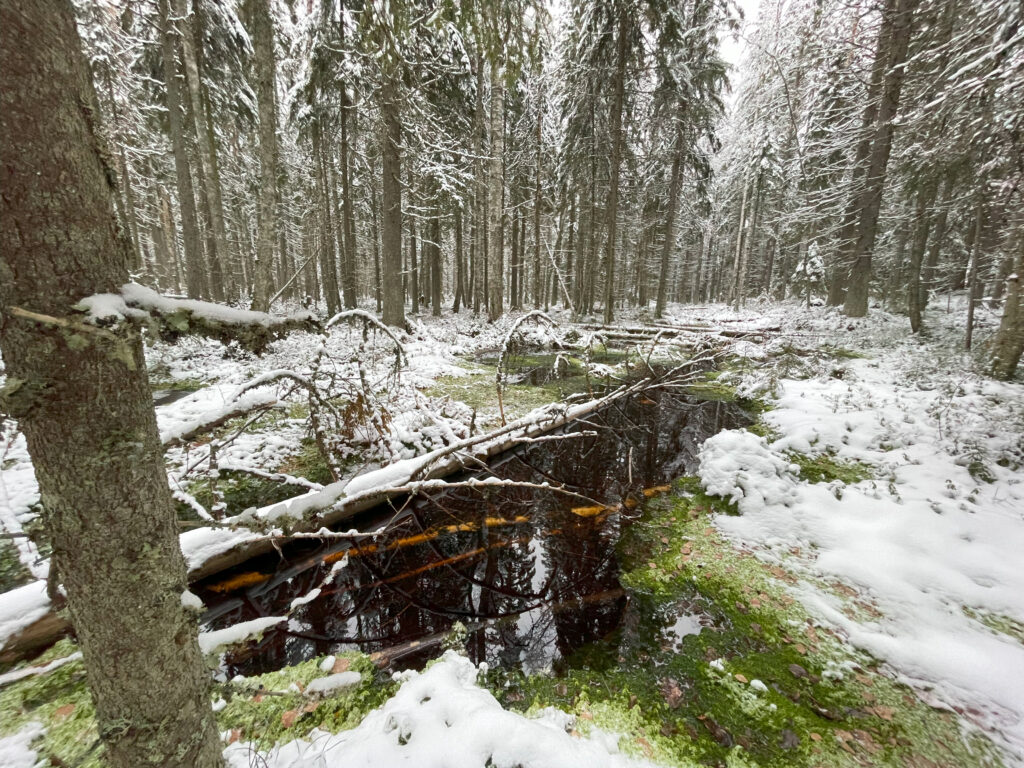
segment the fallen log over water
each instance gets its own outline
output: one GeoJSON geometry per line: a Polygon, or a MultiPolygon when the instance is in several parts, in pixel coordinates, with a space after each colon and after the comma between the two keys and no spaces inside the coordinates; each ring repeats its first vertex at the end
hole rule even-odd
{"type": "MultiPolygon", "coordinates": [[[[654,376],[620,387],[607,395],[576,405],[553,403],[522,418],[490,432],[460,441],[422,456],[397,462],[349,481],[342,481],[224,521],[216,527],[206,527],[181,534],[182,548],[189,563],[189,582],[195,583],[278,547],[280,539],[295,533],[313,533],[336,526],[362,513],[396,498],[443,488],[442,479],[463,470],[477,468],[488,459],[591,414],[622,398],[637,394],[647,389],[680,383],[693,375],[712,359],[709,355],[689,362],[661,375],[654,376]]],[[[9,662],[23,658],[33,651],[50,645],[68,632],[71,626],[61,614],[51,611],[7,641],[0,651],[0,661],[9,662]]]]}

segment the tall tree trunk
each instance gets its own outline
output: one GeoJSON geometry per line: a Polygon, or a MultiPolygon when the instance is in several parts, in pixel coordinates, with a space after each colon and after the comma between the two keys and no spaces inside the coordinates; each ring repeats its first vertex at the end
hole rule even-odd
{"type": "Polygon", "coordinates": [[[923,309],[921,283],[922,266],[929,235],[931,220],[928,209],[934,200],[935,189],[933,185],[918,191],[914,218],[916,225],[911,248],[907,280],[907,306],[912,332],[916,334],[922,330],[922,315],[923,309]]]}
{"type": "Polygon", "coordinates": [[[464,292],[465,278],[464,274],[463,233],[462,207],[457,202],[454,213],[455,262],[455,271],[453,312],[457,314],[464,299],[464,292]]]}
{"type": "Polygon", "coordinates": [[[186,269],[186,283],[188,295],[193,298],[208,298],[209,286],[198,222],[194,189],[185,136],[180,89],[177,67],[177,43],[178,33],[170,14],[167,0],[158,0],[158,12],[160,17],[163,64],[168,117],[178,191],[186,269]]]}
{"type": "Polygon", "coordinates": [[[491,64],[490,81],[491,87],[490,110],[490,153],[488,183],[488,238],[489,244],[488,267],[488,318],[492,321],[497,320],[503,313],[504,275],[504,246],[502,226],[503,200],[504,112],[504,100],[505,90],[502,67],[495,60],[491,64]]]}
{"type": "Polygon", "coordinates": [[[382,170],[382,265],[383,323],[395,327],[404,327],[406,322],[402,284],[402,230],[401,143],[402,139],[396,97],[397,85],[385,80],[381,102],[383,133],[381,138],[382,170]]]}
{"type": "Polygon", "coordinates": [[[511,309],[521,309],[520,297],[521,293],[521,284],[520,280],[521,264],[520,256],[519,223],[520,212],[518,206],[516,190],[516,181],[513,177],[509,182],[512,190],[510,212],[511,237],[510,250],[510,301],[511,309]]]}
{"type": "Polygon", "coordinates": [[[2,411],[18,419],[30,452],[43,504],[43,522],[53,549],[51,568],[66,592],[68,609],[83,656],[106,763],[115,768],[158,766],[213,768],[222,764],[221,749],[208,695],[208,674],[196,640],[197,624],[181,605],[187,578],[138,331],[126,324],[107,333],[73,331],[72,307],[86,295],[117,291],[127,279],[132,247],[113,214],[114,176],[94,123],[97,104],[70,3],[59,0],[0,3],[0,66],[5,78],[0,100],[0,345],[8,373],[2,411]]]}
{"type": "Polygon", "coordinates": [[[618,200],[622,152],[622,109],[623,109],[629,26],[628,5],[620,1],[617,38],[616,67],[614,77],[610,121],[611,140],[610,173],[610,183],[605,214],[608,226],[607,247],[605,259],[604,323],[611,323],[614,318],[615,276],[615,256],[618,208],[618,200]]]}
{"type": "Polygon", "coordinates": [[[732,293],[731,298],[734,303],[734,311],[738,311],[739,307],[740,284],[743,267],[743,260],[746,226],[746,205],[748,194],[748,184],[745,172],[743,178],[743,186],[736,241],[736,246],[733,270],[732,293]]]}
{"type": "Polygon", "coordinates": [[[671,171],[669,190],[668,207],[666,212],[665,239],[662,248],[655,312],[655,317],[660,319],[663,315],[666,303],[666,297],[670,259],[675,239],[675,227],[682,176],[682,163],[684,151],[684,133],[682,129],[682,115],[680,115],[676,133],[675,149],[671,171]]]}
{"type": "Polygon", "coordinates": [[[375,178],[376,174],[375,164],[371,167],[370,192],[371,197],[370,204],[370,223],[371,229],[370,234],[372,245],[374,272],[374,291],[377,313],[382,313],[382,298],[381,265],[379,239],[378,210],[377,186],[375,178]]]}
{"type": "Polygon", "coordinates": [[[536,150],[535,169],[535,192],[534,196],[533,225],[534,266],[533,271],[533,303],[535,308],[539,308],[543,302],[541,295],[541,251],[540,228],[542,201],[542,171],[541,167],[542,141],[543,94],[538,92],[537,117],[535,131],[536,150]]]}
{"type": "MultiPolygon", "coordinates": [[[[419,299],[421,291],[419,276],[419,261],[417,251],[417,220],[414,216],[410,216],[408,221],[409,233],[408,273],[410,278],[409,285],[411,297],[410,306],[410,312],[414,315],[418,314],[420,303],[419,299]]],[[[411,198],[413,186],[411,170],[408,174],[408,186],[411,198]]]]}
{"type": "Polygon", "coordinates": [[[350,107],[345,106],[341,109],[340,120],[340,144],[342,211],[342,218],[344,234],[344,253],[341,264],[342,286],[345,308],[350,309],[355,308],[357,303],[355,230],[352,195],[349,131],[348,127],[350,107]]]}
{"type": "Polygon", "coordinates": [[[432,316],[441,316],[442,286],[441,243],[441,227],[440,210],[435,208],[430,224],[430,283],[432,316]]]}
{"type": "Polygon", "coordinates": [[[341,302],[338,288],[330,198],[328,186],[329,180],[326,165],[325,152],[322,145],[322,121],[318,118],[313,121],[311,135],[313,158],[316,168],[318,199],[318,210],[321,286],[325,301],[328,315],[332,316],[340,310],[341,302]]]}
{"type": "Polygon", "coordinates": [[[227,260],[227,239],[215,152],[212,133],[206,130],[209,120],[201,93],[202,85],[199,68],[197,46],[201,44],[201,39],[191,21],[186,0],[174,0],[174,10],[181,35],[181,46],[186,82],[199,152],[197,158],[201,173],[212,237],[208,239],[209,251],[211,297],[217,301],[223,301],[226,295],[224,281],[223,265],[227,260]]]}
{"type": "Polygon", "coordinates": [[[894,130],[894,122],[898,109],[910,39],[913,31],[913,16],[918,0],[896,0],[891,13],[884,14],[880,33],[877,55],[885,61],[884,82],[873,135],[868,169],[857,205],[859,216],[857,235],[852,247],[849,260],[852,264],[843,312],[850,317],[861,317],[867,314],[872,257],[894,130]]]}
{"type": "Polygon", "coordinates": [[[972,347],[975,311],[977,302],[977,290],[979,269],[978,265],[981,255],[983,240],[983,227],[985,219],[985,201],[983,193],[979,198],[975,211],[974,229],[970,260],[966,282],[968,297],[968,303],[965,340],[965,349],[969,351],[972,347]]]}
{"type": "Polygon", "coordinates": [[[256,311],[267,311],[273,290],[273,255],[277,205],[275,77],[274,33],[269,0],[251,0],[251,16],[253,31],[254,63],[259,119],[259,139],[260,177],[258,229],[252,307],[256,311]]]}
{"type": "Polygon", "coordinates": [[[574,268],[573,259],[576,254],[574,241],[576,222],[576,194],[574,190],[571,194],[570,213],[568,231],[568,240],[566,250],[566,262],[565,271],[566,289],[564,295],[563,309],[575,309],[574,299],[576,286],[574,279],[574,268]]]}
{"type": "Polygon", "coordinates": [[[486,202],[488,188],[486,181],[488,165],[483,159],[485,130],[483,98],[484,84],[484,57],[478,53],[474,64],[476,81],[474,112],[474,135],[473,139],[474,163],[473,236],[471,268],[472,278],[472,305],[474,314],[479,313],[481,305],[485,304],[486,289],[484,263],[486,258],[485,235],[487,225],[486,202]]]}
{"type": "Polygon", "coordinates": [[[1006,279],[1006,296],[999,328],[993,341],[990,353],[990,370],[993,376],[999,379],[1008,380],[1012,378],[1017,368],[1024,349],[1024,291],[1021,287],[1021,282],[1024,277],[1024,217],[1019,216],[1016,228],[1016,240],[1013,273],[1006,279]]]}

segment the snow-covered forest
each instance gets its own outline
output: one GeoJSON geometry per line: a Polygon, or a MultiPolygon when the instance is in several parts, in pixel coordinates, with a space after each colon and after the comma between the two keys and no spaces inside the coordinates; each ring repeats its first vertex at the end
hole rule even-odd
{"type": "Polygon", "coordinates": [[[591,768],[888,766],[904,768],[1024,767],[1024,142],[1024,4],[1015,0],[0,0],[0,766],[591,768]]]}

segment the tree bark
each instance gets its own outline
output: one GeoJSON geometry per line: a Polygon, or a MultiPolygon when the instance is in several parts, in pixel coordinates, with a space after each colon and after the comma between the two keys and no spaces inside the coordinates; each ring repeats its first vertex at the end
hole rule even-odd
{"type": "Polygon", "coordinates": [[[682,163],[684,151],[684,133],[682,129],[682,115],[680,115],[676,133],[675,149],[671,171],[669,190],[668,207],[666,212],[665,239],[662,248],[655,312],[655,318],[660,319],[663,315],[665,307],[670,260],[675,238],[675,227],[682,176],[682,163]]]}
{"type": "Polygon", "coordinates": [[[316,167],[317,190],[319,199],[318,210],[318,221],[322,294],[325,299],[328,315],[332,316],[340,310],[341,304],[338,287],[337,272],[329,190],[329,180],[326,167],[325,152],[322,145],[322,121],[318,118],[313,121],[311,133],[313,159],[316,167]]]}
{"type": "Polygon", "coordinates": [[[1024,349],[1024,291],[1021,287],[1021,281],[1024,277],[1024,220],[1017,224],[1015,253],[1013,273],[1007,278],[1005,302],[999,328],[992,343],[990,371],[994,377],[1003,380],[1010,380],[1016,371],[1024,349]]]}
{"type": "Polygon", "coordinates": [[[402,283],[402,240],[401,133],[395,90],[397,85],[386,81],[382,92],[381,107],[383,134],[381,138],[382,170],[382,213],[381,217],[383,320],[386,325],[404,328],[406,324],[402,283]]]}
{"type": "Polygon", "coordinates": [[[442,286],[441,243],[441,226],[440,211],[435,208],[430,224],[430,274],[431,308],[432,316],[441,316],[442,286]]]}
{"type": "Polygon", "coordinates": [[[5,75],[0,107],[0,308],[0,343],[9,378],[2,409],[16,418],[26,438],[43,500],[45,529],[53,546],[52,567],[65,588],[70,616],[82,651],[106,762],[115,768],[150,766],[212,767],[222,765],[221,749],[208,696],[208,675],[196,641],[197,625],[181,605],[186,579],[139,334],[125,327],[105,336],[22,318],[15,308],[63,319],[81,298],[100,292],[116,292],[127,279],[132,247],[112,212],[116,181],[96,129],[96,101],[70,3],[55,0],[0,2],[0,67],[5,75]]]}
{"type": "Polygon", "coordinates": [[[277,197],[276,149],[275,64],[273,29],[269,0],[251,0],[251,16],[253,31],[254,62],[259,119],[259,139],[260,177],[258,230],[252,306],[255,311],[267,311],[273,288],[273,258],[277,197]]]}
{"type": "Polygon", "coordinates": [[[923,309],[921,283],[922,267],[930,229],[931,219],[928,209],[934,200],[934,186],[918,191],[914,217],[916,224],[915,232],[911,247],[907,284],[908,311],[912,332],[916,334],[922,330],[922,315],[923,309]]]}
{"type": "Polygon", "coordinates": [[[166,102],[176,176],[186,268],[186,284],[188,295],[193,298],[206,299],[209,295],[209,286],[198,222],[194,188],[185,137],[177,62],[177,42],[178,32],[171,18],[167,0],[158,0],[158,11],[160,19],[164,78],[166,91],[166,102]]]}
{"type": "MultiPolygon", "coordinates": [[[[497,60],[491,63],[490,136],[490,153],[488,183],[488,235],[489,245],[488,268],[488,318],[493,322],[503,314],[504,270],[504,254],[502,220],[504,133],[504,87],[503,70],[497,60]]],[[[500,54],[495,58],[500,60],[500,54]]]]}
{"type": "Polygon", "coordinates": [[[453,304],[453,312],[458,313],[464,298],[465,272],[464,268],[463,239],[463,224],[461,204],[456,203],[454,214],[455,263],[455,286],[453,304]]]}
{"type": "Polygon", "coordinates": [[[894,131],[894,122],[898,109],[909,45],[913,29],[913,16],[918,0],[896,0],[891,13],[885,14],[879,36],[878,56],[886,62],[883,88],[874,128],[868,169],[858,201],[859,221],[856,239],[850,252],[852,265],[843,312],[850,317],[861,317],[867,314],[869,288],[872,266],[872,254],[876,237],[878,220],[886,178],[886,172],[894,131]]]}
{"type": "Polygon", "coordinates": [[[541,239],[540,241],[542,198],[542,170],[541,166],[542,148],[542,140],[543,94],[538,92],[537,115],[535,130],[536,151],[535,168],[535,186],[533,220],[533,245],[534,249],[533,270],[533,303],[535,308],[539,308],[544,301],[541,295],[541,239]]]}
{"type": "Polygon", "coordinates": [[[216,301],[223,301],[226,295],[223,266],[227,259],[227,239],[215,152],[212,133],[206,130],[209,120],[201,93],[202,86],[198,62],[197,41],[202,40],[197,35],[194,26],[190,21],[186,0],[174,0],[174,10],[181,35],[181,47],[187,88],[199,152],[197,159],[202,170],[201,174],[212,236],[209,240],[210,284],[212,298],[216,301]]]}
{"type": "Polygon", "coordinates": [[[355,226],[354,219],[352,195],[349,130],[348,126],[350,107],[342,106],[340,118],[340,150],[341,170],[342,217],[344,232],[344,252],[341,265],[342,279],[342,289],[345,307],[349,309],[355,308],[357,303],[355,226]]]}
{"type": "Polygon", "coordinates": [[[627,4],[620,1],[617,37],[616,66],[613,84],[613,92],[610,119],[611,140],[610,175],[610,183],[607,200],[606,215],[608,227],[607,248],[605,256],[605,276],[604,323],[612,323],[614,316],[615,280],[615,255],[618,209],[618,198],[620,178],[622,149],[622,112],[624,99],[625,75],[628,46],[629,21],[627,4]]]}

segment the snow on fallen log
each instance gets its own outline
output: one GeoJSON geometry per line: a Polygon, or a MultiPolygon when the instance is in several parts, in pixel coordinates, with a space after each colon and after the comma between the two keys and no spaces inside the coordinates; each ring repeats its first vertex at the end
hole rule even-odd
{"type": "Polygon", "coordinates": [[[190,334],[206,336],[227,343],[234,341],[249,350],[258,353],[264,350],[271,341],[293,331],[300,330],[316,332],[321,328],[314,314],[308,311],[285,316],[281,316],[235,308],[212,302],[168,297],[136,283],[125,283],[119,293],[96,294],[82,299],[75,309],[85,312],[89,321],[98,326],[111,326],[125,321],[144,324],[165,340],[171,341],[180,336],[190,334]]]}
{"type": "Polygon", "coordinates": [[[201,651],[205,655],[211,654],[222,648],[259,636],[264,630],[288,620],[286,616],[272,616],[270,617],[263,617],[239,623],[223,629],[203,632],[199,633],[198,640],[201,651]]]}
{"type": "Polygon", "coordinates": [[[274,548],[274,540],[254,529],[270,526],[286,526],[290,534],[316,531],[324,527],[331,527],[373,507],[409,492],[409,484],[419,481],[440,479],[518,445],[525,440],[550,432],[652,384],[646,379],[618,389],[606,396],[575,405],[554,403],[536,410],[520,419],[485,434],[462,440],[418,457],[397,461],[348,481],[339,481],[302,495],[258,509],[253,509],[223,521],[224,527],[195,529],[182,535],[182,545],[190,570],[190,580],[200,580],[274,548]]]}
{"type": "Polygon", "coordinates": [[[279,397],[272,391],[259,391],[251,390],[237,395],[222,407],[210,409],[192,420],[175,424],[161,433],[161,441],[165,448],[188,443],[200,435],[205,434],[225,424],[233,419],[261,408],[272,408],[281,406],[279,397]]]}

